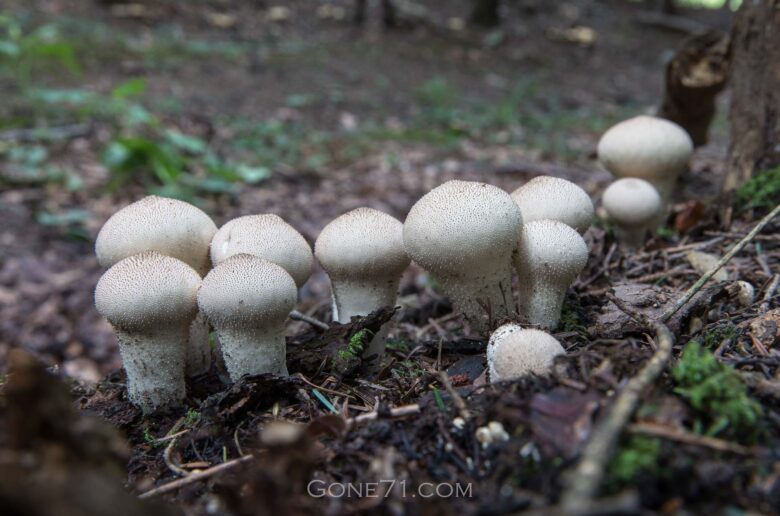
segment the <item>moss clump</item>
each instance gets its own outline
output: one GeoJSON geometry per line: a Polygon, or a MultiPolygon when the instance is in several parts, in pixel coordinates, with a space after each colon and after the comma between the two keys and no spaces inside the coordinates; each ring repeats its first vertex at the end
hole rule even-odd
{"type": "Polygon", "coordinates": [[[703,346],[707,349],[715,349],[725,340],[735,338],[738,333],[738,329],[732,322],[728,322],[722,325],[719,325],[712,329],[702,333],[701,338],[703,346]]]}
{"type": "Polygon", "coordinates": [[[737,372],[730,366],[718,362],[714,355],[695,341],[687,344],[672,374],[676,386],[675,393],[682,397],[696,411],[695,431],[711,436],[726,434],[736,437],[754,439],[757,432],[757,426],[762,414],[761,408],[757,401],[748,395],[746,387],[737,372]]]}
{"type": "Polygon", "coordinates": [[[373,334],[368,329],[362,329],[351,336],[349,341],[346,346],[341,349],[337,352],[338,358],[342,360],[347,360],[359,357],[362,353],[367,342],[373,334]]]}
{"type": "Polygon", "coordinates": [[[611,462],[608,471],[608,479],[609,483],[621,486],[630,483],[640,474],[653,474],[657,473],[661,443],[658,438],[639,436],[631,436],[624,443],[617,454],[611,462]]]}
{"type": "Polygon", "coordinates": [[[780,202],[780,167],[776,167],[759,173],[745,183],[737,190],[736,195],[737,199],[740,204],[755,208],[763,208],[772,207],[780,202]]]}

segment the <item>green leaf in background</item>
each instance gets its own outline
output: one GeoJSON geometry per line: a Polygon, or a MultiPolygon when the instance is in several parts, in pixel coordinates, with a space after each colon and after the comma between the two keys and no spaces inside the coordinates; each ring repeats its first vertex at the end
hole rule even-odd
{"type": "Polygon", "coordinates": [[[0,55],[3,55],[7,57],[14,58],[18,57],[20,53],[20,48],[15,42],[7,40],[0,40],[0,55]]]}
{"type": "Polygon", "coordinates": [[[235,169],[242,180],[250,184],[254,184],[271,177],[271,170],[266,167],[260,166],[254,167],[242,164],[239,164],[235,169]]]}
{"type": "Polygon", "coordinates": [[[139,78],[133,78],[118,85],[111,90],[110,96],[116,100],[125,100],[129,98],[136,97],[144,93],[146,89],[147,83],[145,79],[139,78]]]}
{"type": "Polygon", "coordinates": [[[75,51],[72,45],[65,43],[47,43],[34,46],[29,52],[30,57],[44,57],[53,58],[70,72],[76,74],[80,73],[80,68],[76,59],[75,51]]]}
{"type": "Polygon", "coordinates": [[[192,154],[204,154],[208,149],[208,144],[203,140],[199,138],[185,134],[175,130],[168,129],[164,133],[167,141],[174,146],[192,154]]]}
{"type": "Polygon", "coordinates": [[[36,219],[39,224],[46,226],[66,226],[76,224],[81,224],[87,221],[91,217],[91,213],[89,211],[81,209],[70,209],[59,213],[41,212],[38,213],[36,219]]]}

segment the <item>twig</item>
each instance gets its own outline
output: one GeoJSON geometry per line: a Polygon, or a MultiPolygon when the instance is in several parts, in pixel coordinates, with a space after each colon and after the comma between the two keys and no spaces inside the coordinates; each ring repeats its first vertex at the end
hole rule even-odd
{"type": "Polygon", "coordinates": [[[775,274],[767,288],[762,300],[759,311],[762,314],[766,313],[769,309],[771,300],[780,284],[780,274],[775,274]]]}
{"type": "Polygon", "coordinates": [[[464,401],[451,384],[448,374],[444,371],[439,371],[439,377],[442,384],[452,399],[461,417],[465,420],[470,419],[470,413],[464,401]]]}
{"type": "MultiPolygon", "coordinates": [[[[390,417],[401,417],[420,413],[420,406],[417,404],[413,404],[390,408],[390,417]]],[[[348,427],[358,423],[375,420],[378,418],[379,414],[377,410],[373,410],[372,412],[366,413],[346,420],[348,427]]]]}
{"type": "Polygon", "coordinates": [[[738,242],[719,260],[715,266],[701,277],[669,310],[664,313],[660,320],[666,322],[689,301],[703,286],[710,279],[736,254],[742,250],[780,211],[780,203],[772,211],[762,218],[750,232],[738,242]]]}
{"type": "Polygon", "coordinates": [[[720,451],[728,452],[743,455],[761,455],[762,449],[753,449],[721,439],[712,437],[695,435],[673,428],[658,424],[657,423],[637,423],[629,426],[628,430],[633,433],[663,438],[687,444],[705,447],[720,451]]]}
{"type": "Polygon", "coordinates": [[[294,310],[289,315],[290,319],[307,323],[321,330],[325,331],[329,329],[329,326],[325,323],[317,319],[304,314],[298,311],[294,310]]]}
{"type": "Polygon", "coordinates": [[[139,499],[146,499],[173,491],[184,486],[209,477],[232,468],[242,463],[250,461],[254,459],[254,455],[244,455],[244,456],[228,461],[202,471],[192,473],[185,477],[168,483],[148,491],[139,495],[139,499]]]}
{"type": "Polygon", "coordinates": [[[566,488],[561,499],[561,509],[566,514],[586,514],[591,511],[593,498],[601,483],[607,463],[623,429],[634,412],[642,395],[663,371],[670,358],[674,339],[668,328],[663,323],[657,322],[654,325],[657,347],[656,351],[639,373],[630,379],[617,396],[610,410],[596,426],[577,466],[566,478],[566,488]]]}

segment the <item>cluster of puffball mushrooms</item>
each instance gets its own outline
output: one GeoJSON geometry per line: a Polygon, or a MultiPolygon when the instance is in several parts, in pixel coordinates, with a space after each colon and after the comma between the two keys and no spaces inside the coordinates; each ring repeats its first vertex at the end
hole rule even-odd
{"type": "MultiPolygon", "coordinates": [[[[383,307],[395,305],[401,275],[412,260],[435,277],[459,314],[465,315],[474,330],[487,335],[491,322],[509,316],[535,328],[506,323],[491,334],[487,349],[488,372],[491,382],[550,372],[555,357],[565,352],[558,340],[541,329],[554,330],[558,323],[566,290],[586,265],[589,250],[582,236],[594,221],[594,206],[588,194],[570,181],[546,176],[534,178],[511,194],[485,183],[451,180],[427,193],[413,205],[404,223],[373,208],[358,208],[336,218],[321,231],[313,250],[300,233],[278,216],[270,214],[241,216],[218,228],[207,214],[194,206],[178,200],[149,196],[121,209],[104,224],[94,246],[100,265],[107,268],[95,290],[96,308],[114,326],[127,375],[129,399],[145,412],[178,405],[185,399],[185,378],[206,372],[211,366],[210,329],[215,331],[224,363],[231,380],[263,373],[286,375],[285,322],[297,303],[297,293],[310,276],[315,256],[331,280],[333,321],[345,323],[383,307]],[[518,276],[516,296],[512,289],[513,269],[518,276]]],[[[661,119],[642,115],[611,127],[603,136],[598,147],[599,161],[618,178],[602,195],[603,206],[622,243],[629,247],[641,245],[648,231],[662,219],[676,179],[692,152],[691,140],[681,127],[661,119]]],[[[365,348],[363,358],[374,365],[383,357],[387,324],[365,348]]]]}

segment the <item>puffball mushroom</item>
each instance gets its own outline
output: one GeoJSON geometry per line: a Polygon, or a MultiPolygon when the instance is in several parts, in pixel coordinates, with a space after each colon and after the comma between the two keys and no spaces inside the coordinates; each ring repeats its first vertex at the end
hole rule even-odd
{"type": "Polygon", "coordinates": [[[534,329],[524,329],[520,326],[515,324],[505,324],[494,331],[490,338],[487,349],[487,358],[490,383],[521,378],[530,374],[545,375],[550,373],[556,356],[565,354],[565,350],[555,338],[542,330],[534,329]]]}
{"type": "Polygon", "coordinates": [[[545,219],[556,220],[568,225],[583,235],[592,224],[594,217],[594,207],[589,195],[582,188],[571,182],[560,178],[548,176],[540,176],[532,179],[524,185],[512,192],[511,197],[518,205],[522,214],[522,219],[524,223],[545,219]]]}
{"type": "MultiPolygon", "coordinates": [[[[401,275],[410,262],[403,245],[403,224],[390,215],[374,209],[362,207],[343,214],[326,225],[315,242],[315,255],[330,279],[334,306],[333,319],[345,324],[354,316],[364,316],[380,308],[395,305],[401,275]]],[[[373,338],[363,353],[364,357],[374,357],[378,361],[384,353],[384,334],[380,333],[373,338]]]]}
{"type": "MultiPolygon", "coordinates": [[[[154,251],[183,261],[204,277],[210,267],[209,246],[217,228],[209,216],[197,207],[183,201],[151,195],[121,209],[109,218],[100,230],[95,243],[95,250],[99,264],[106,268],[129,256],[145,251],[154,251]]],[[[187,352],[187,374],[191,376],[205,372],[210,368],[211,354],[208,340],[209,328],[201,316],[197,316],[192,325],[187,352]]]]}
{"type": "Polygon", "coordinates": [[[285,269],[267,260],[247,254],[238,254],[224,260],[211,270],[204,279],[198,294],[198,306],[214,328],[219,338],[225,364],[231,379],[235,382],[243,376],[270,373],[287,376],[286,358],[285,323],[297,300],[296,282],[285,269]]]}
{"type": "Polygon", "coordinates": [[[515,260],[515,265],[519,278],[519,294],[520,314],[531,324],[553,329],[558,325],[566,290],[586,265],[588,256],[587,245],[579,233],[564,223],[552,220],[540,220],[524,224],[515,260]]]}
{"type": "Polygon", "coordinates": [[[623,246],[629,248],[640,247],[644,242],[646,234],[653,226],[662,210],[662,199],[652,184],[644,180],[636,178],[624,178],[611,183],[604,192],[602,198],[602,204],[610,220],[614,223],[616,236],[623,246]]]}
{"type": "Polygon", "coordinates": [[[456,310],[465,314],[477,331],[483,331],[487,328],[485,311],[480,302],[489,308],[494,318],[503,317],[515,311],[511,288],[511,263],[522,225],[522,216],[520,210],[509,194],[496,187],[478,182],[451,180],[428,192],[412,207],[404,224],[403,237],[407,253],[415,262],[434,275],[453,302],[456,310]]]}
{"type": "Polygon", "coordinates": [[[265,259],[282,267],[293,277],[298,288],[301,288],[311,275],[313,260],[311,247],[301,234],[279,216],[272,214],[242,216],[229,221],[218,230],[211,241],[211,260],[215,266],[228,258],[237,254],[249,254],[265,259]]]}
{"type": "Polygon", "coordinates": [[[616,178],[637,177],[652,183],[666,203],[669,201],[679,175],[685,168],[693,152],[693,143],[687,132],[676,123],[657,117],[642,115],[620,122],[606,131],[598,143],[598,159],[616,178]]]}
{"type": "Polygon", "coordinates": [[[139,253],[119,261],[106,271],[98,282],[95,292],[95,304],[99,313],[108,319],[116,333],[127,377],[129,399],[146,413],[179,404],[185,397],[185,371],[186,347],[190,325],[197,312],[197,292],[201,282],[199,274],[188,265],[177,259],[151,251],[139,253]]]}

